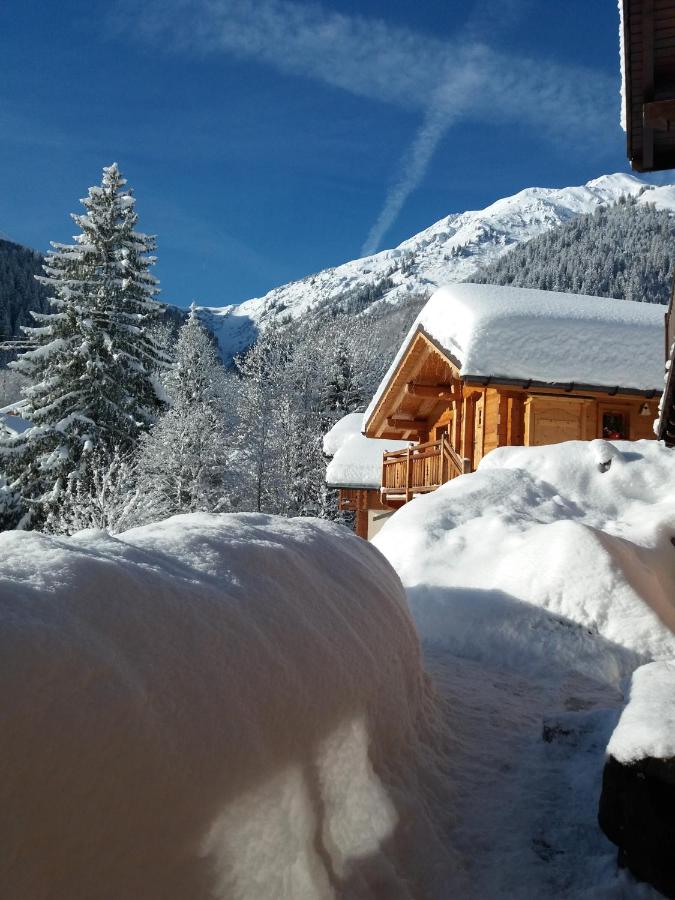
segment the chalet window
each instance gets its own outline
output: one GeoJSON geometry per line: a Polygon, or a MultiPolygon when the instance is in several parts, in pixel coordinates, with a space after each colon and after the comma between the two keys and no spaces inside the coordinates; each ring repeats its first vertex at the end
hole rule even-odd
{"type": "Polygon", "coordinates": [[[604,412],[602,419],[602,433],[604,438],[612,440],[623,440],[627,439],[628,433],[627,423],[625,414],[616,412],[604,412]]]}

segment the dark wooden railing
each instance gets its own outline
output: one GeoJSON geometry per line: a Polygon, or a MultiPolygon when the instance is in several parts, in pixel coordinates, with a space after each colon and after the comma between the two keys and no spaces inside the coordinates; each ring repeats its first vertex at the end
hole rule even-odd
{"type": "Polygon", "coordinates": [[[386,452],[383,457],[381,494],[384,502],[393,503],[401,503],[408,502],[416,495],[431,491],[458,475],[471,472],[471,461],[458,455],[445,435],[439,440],[413,446],[405,450],[386,452]]]}

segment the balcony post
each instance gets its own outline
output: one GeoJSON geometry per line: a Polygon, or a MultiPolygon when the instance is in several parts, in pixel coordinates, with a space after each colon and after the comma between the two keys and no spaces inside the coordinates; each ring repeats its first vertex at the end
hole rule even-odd
{"type": "Polygon", "coordinates": [[[406,492],[405,490],[406,503],[412,499],[412,476],[411,455],[410,446],[406,450],[406,492]]]}

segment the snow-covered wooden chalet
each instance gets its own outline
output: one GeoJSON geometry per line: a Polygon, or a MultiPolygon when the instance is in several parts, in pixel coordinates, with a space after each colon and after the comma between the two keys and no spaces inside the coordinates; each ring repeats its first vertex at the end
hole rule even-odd
{"type": "Polygon", "coordinates": [[[362,509],[359,531],[364,536],[365,522],[370,536],[385,513],[459,475],[472,472],[486,453],[502,445],[546,445],[570,440],[654,438],[653,425],[663,382],[663,308],[652,304],[491,285],[459,284],[439,289],[427,303],[410,330],[361,422],[362,434],[354,435],[356,421],[353,416],[336,426],[353,432],[348,444],[334,440],[325,450],[335,454],[327,475],[329,484],[340,488],[342,509],[362,509]],[[360,465],[368,472],[368,479],[357,475],[360,465]]]}
{"type": "MultiPolygon", "coordinates": [[[[627,138],[627,154],[633,169],[642,173],[675,168],[675,0],[620,0],[621,22],[622,122],[627,138]]],[[[665,322],[666,379],[658,425],[658,437],[671,446],[675,446],[675,320],[672,295],[665,322]]]]}

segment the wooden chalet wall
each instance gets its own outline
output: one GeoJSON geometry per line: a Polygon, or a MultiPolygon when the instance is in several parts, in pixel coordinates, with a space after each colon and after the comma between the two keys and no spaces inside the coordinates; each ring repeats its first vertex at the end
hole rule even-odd
{"type": "Polygon", "coordinates": [[[369,512],[374,510],[385,511],[389,509],[381,500],[379,490],[368,488],[340,488],[338,496],[338,508],[342,511],[355,513],[354,530],[359,537],[366,539],[370,538],[369,529],[369,512]]]}
{"type": "Polygon", "coordinates": [[[530,388],[501,385],[483,387],[465,383],[463,387],[465,427],[458,453],[470,459],[474,469],[487,453],[500,446],[518,445],[537,446],[572,440],[588,440],[601,437],[615,437],[619,434],[625,439],[633,440],[654,438],[653,423],[657,409],[657,398],[616,392],[614,395],[598,391],[565,391],[542,387],[530,388]]]}

